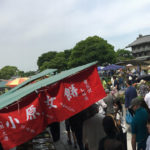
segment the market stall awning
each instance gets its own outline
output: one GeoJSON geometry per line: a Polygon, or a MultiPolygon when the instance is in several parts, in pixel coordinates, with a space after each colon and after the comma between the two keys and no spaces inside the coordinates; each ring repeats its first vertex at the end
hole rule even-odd
{"type": "Polygon", "coordinates": [[[0,110],[0,118],[1,122],[0,135],[1,143],[4,149],[10,149],[28,141],[40,133],[50,124],[54,122],[60,122],[67,119],[84,110],[93,104],[102,99],[106,96],[105,92],[100,80],[98,73],[96,63],[98,62],[94,62],[89,64],[74,68],[63,72],[53,76],[39,81],[33,84],[30,84],[19,89],[13,92],[8,95],[3,96],[0,100],[0,108],[4,108],[0,110]]]}
{"type": "Polygon", "coordinates": [[[6,93],[4,93],[4,94],[0,96],[0,100],[1,98],[2,97],[11,93],[27,85],[36,80],[46,76],[47,75],[52,75],[58,70],[56,69],[47,69],[37,74],[32,76],[27,80],[15,87],[10,90],[6,93]]]}
{"type": "MultiPolygon", "coordinates": [[[[92,62],[94,63],[90,63],[86,65],[81,66],[68,70],[64,71],[60,73],[50,77],[42,80],[33,84],[30,84],[26,86],[22,87],[22,85],[19,85],[23,88],[17,88],[17,90],[15,90],[15,91],[8,94],[7,95],[8,91],[7,93],[0,96],[0,109],[1,109],[6,106],[7,106],[12,103],[13,103],[18,100],[31,93],[34,92],[39,89],[48,85],[53,84],[67,77],[75,74],[91,66],[96,65],[97,62],[92,62]]],[[[35,77],[34,78],[35,80],[35,77]]]]}
{"type": "Polygon", "coordinates": [[[8,87],[13,87],[11,88],[15,87],[29,79],[30,78],[24,77],[20,77],[22,78],[17,78],[10,81],[6,83],[7,88],[8,87]]]}
{"type": "Polygon", "coordinates": [[[6,88],[7,87],[6,84],[8,81],[9,80],[4,80],[0,81],[0,88],[6,88]]]}
{"type": "Polygon", "coordinates": [[[109,65],[105,67],[102,69],[103,71],[114,70],[123,69],[125,67],[123,66],[112,64],[110,65],[109,65]]]}

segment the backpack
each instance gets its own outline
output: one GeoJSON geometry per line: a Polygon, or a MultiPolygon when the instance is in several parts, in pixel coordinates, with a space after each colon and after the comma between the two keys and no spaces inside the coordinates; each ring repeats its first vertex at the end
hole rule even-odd
{"type": "Polygon", "coordinates": [[[127,124],[131,124],[132,123],[133,117],[129,111],[127,109],[126,116],[126,122],[127,124]]]}

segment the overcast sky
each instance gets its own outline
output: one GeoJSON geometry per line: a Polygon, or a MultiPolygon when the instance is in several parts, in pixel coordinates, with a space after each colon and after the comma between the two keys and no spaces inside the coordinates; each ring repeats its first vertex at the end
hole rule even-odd
{"type": "Polygon", "coordinates": [[[37,60],[40,55],[46,52],[51,51],[62,51],[74,47],[76,43],[87,38],[88,36],[92,36],[97,35],[105,39],[111,44],[115,46],[115,50],[121,48],[123,48],[135,40],[138,35],[141,34],[145,35],[150,33],[150,0],[0,0],[0,68],[1,68],[7,65],[16,66],[21,70],[26,71],[33,70],[37,70],[37,60]]]}

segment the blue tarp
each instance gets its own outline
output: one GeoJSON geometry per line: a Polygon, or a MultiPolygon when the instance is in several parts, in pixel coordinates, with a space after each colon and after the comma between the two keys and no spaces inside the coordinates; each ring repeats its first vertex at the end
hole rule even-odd
{"type": "Polygon", "coordinates": [[[104,67],[100,66],[98,66],[97,69],[98,71],[102,71],[104,67]]]}
{"type": "Polygon", "coordinates": [[[113,64],[110,64],[112,65],[109,65],[105,67],[102,69],[103,71],[112,70],[124,69],[126,67],[117,65],[113,64]]]}

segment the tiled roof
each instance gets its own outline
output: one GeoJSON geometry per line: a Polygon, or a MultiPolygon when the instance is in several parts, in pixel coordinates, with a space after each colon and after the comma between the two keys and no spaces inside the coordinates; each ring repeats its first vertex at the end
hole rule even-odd
{"type": "Polygon", "coordinates": [[[146,35],[144,36],[140,35],[136,40],[127,46],[128,47],[130,47],[138,45],[145,43],[150,43],[150,35],[146,35]]]}

